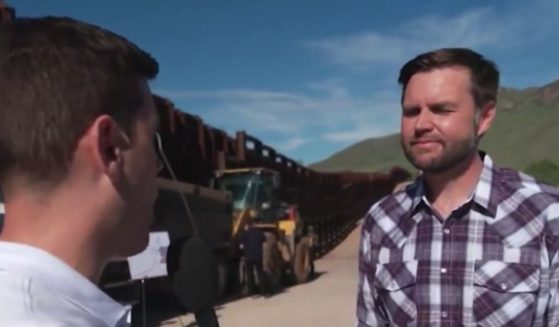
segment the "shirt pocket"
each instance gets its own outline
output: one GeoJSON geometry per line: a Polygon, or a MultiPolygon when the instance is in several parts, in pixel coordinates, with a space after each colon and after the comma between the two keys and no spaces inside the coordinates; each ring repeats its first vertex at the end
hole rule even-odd
{"type": "Polygon", "coordinates": [[[376,265],[375,277],[373,285],[375,287],[377,295],[377,304],[381,306],[392,326],[405,326],[416,320],[417,314],[417,309],[415,301],[415,288],[417,276],[418,261],[416,260],[401,262],[391,262],[376,265]]]}
{"type": "Polygon", "coordinates": [[[478,326],[531,326],[536,312],[536,303],[540,286],[540,267],[536,265],[489,260],[489,261],[476,261],[473,279],[474,289],[474,302],[473,306],[474,316],[478,326]]]}

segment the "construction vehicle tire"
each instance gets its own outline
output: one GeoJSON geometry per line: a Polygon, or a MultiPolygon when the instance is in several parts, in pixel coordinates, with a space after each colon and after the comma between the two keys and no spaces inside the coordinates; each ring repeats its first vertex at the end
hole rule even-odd
{"type": "Polygon", "coordinates": [[[293,263],[293,274],[297,283],[302,283],[306,282],[310,279],[311,275],[312,259],[311,246],[310,241],[308,237],[302,237],[296,245],[294,258],[293,263]]]}
{"type": "Polygon", "coordinates": [[[282,275],[282,260],[281,253],[278,246],[278,242],[277,238],[275,234],[269,232],[265,232],[266,240],[263,245],[263,270],[266,275],[267,279],[268,288],[274,291],[279,289],[281,279],[282,275]]]}

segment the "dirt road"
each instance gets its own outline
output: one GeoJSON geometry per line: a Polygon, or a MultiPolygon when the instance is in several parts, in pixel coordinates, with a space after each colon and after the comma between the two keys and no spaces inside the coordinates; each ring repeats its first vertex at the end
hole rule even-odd
{"type": "MultiPolygon", "coordinates": [[[[338,247],[326,256],[316,262],[316,270],[319,275],[316,279],[308,283],[288,288],[281,293],[269,298],[244,298],[233,302],[229,302],[217,308],[220,326],[225,327],[253,326],[280,327],[316,326],[327,327],[354,326],[357,283],[357,255],[360,225],[338,247]]],[[[181,326],[196,326],[194,316],[190,314],[164,321],[160,326],[170,327],[181,326]]]]}

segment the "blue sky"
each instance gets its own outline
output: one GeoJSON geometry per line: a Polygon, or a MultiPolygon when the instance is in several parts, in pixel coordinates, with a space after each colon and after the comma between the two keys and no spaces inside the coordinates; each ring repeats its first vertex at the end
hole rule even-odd
{"type": "Polygon", "coordinates": [[[182,110],[199,116],[207,123],[231,134],[238,130],[244,130],[289,156],[308,164],[325,158],[349,145],[364,139],[398,132],[399,125],[399,88],[396,82],[398,71],[402,64],[419,53],[440,47],[465,46],[473,48],[496,62],[502,73],[502,85],[519,88],[542,85],[559,78],[559,43],[557,39],[559,2],[552,0],[519,1],[513,0],[434,1],[342,0],[258,0],[212,1],[190,0],[81,1],[69,0],[6,0],[22,16],[70,16],[106,27],[125,36],[155,56],[160,64],[160,74],[152,84],[153,91],[170,99],[182,110]]]}

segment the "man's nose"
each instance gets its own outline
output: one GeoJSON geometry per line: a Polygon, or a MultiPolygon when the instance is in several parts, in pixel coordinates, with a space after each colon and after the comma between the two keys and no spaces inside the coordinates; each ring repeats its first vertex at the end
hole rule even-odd
{"type": "Polygon", "coordinates": [[[415,125],[415,132],[417,133],[421,133],[432,130],[433,128],[433,123],[431,115],[429,111],[430,110],[422,109],[416,118],[415,125]]]}

